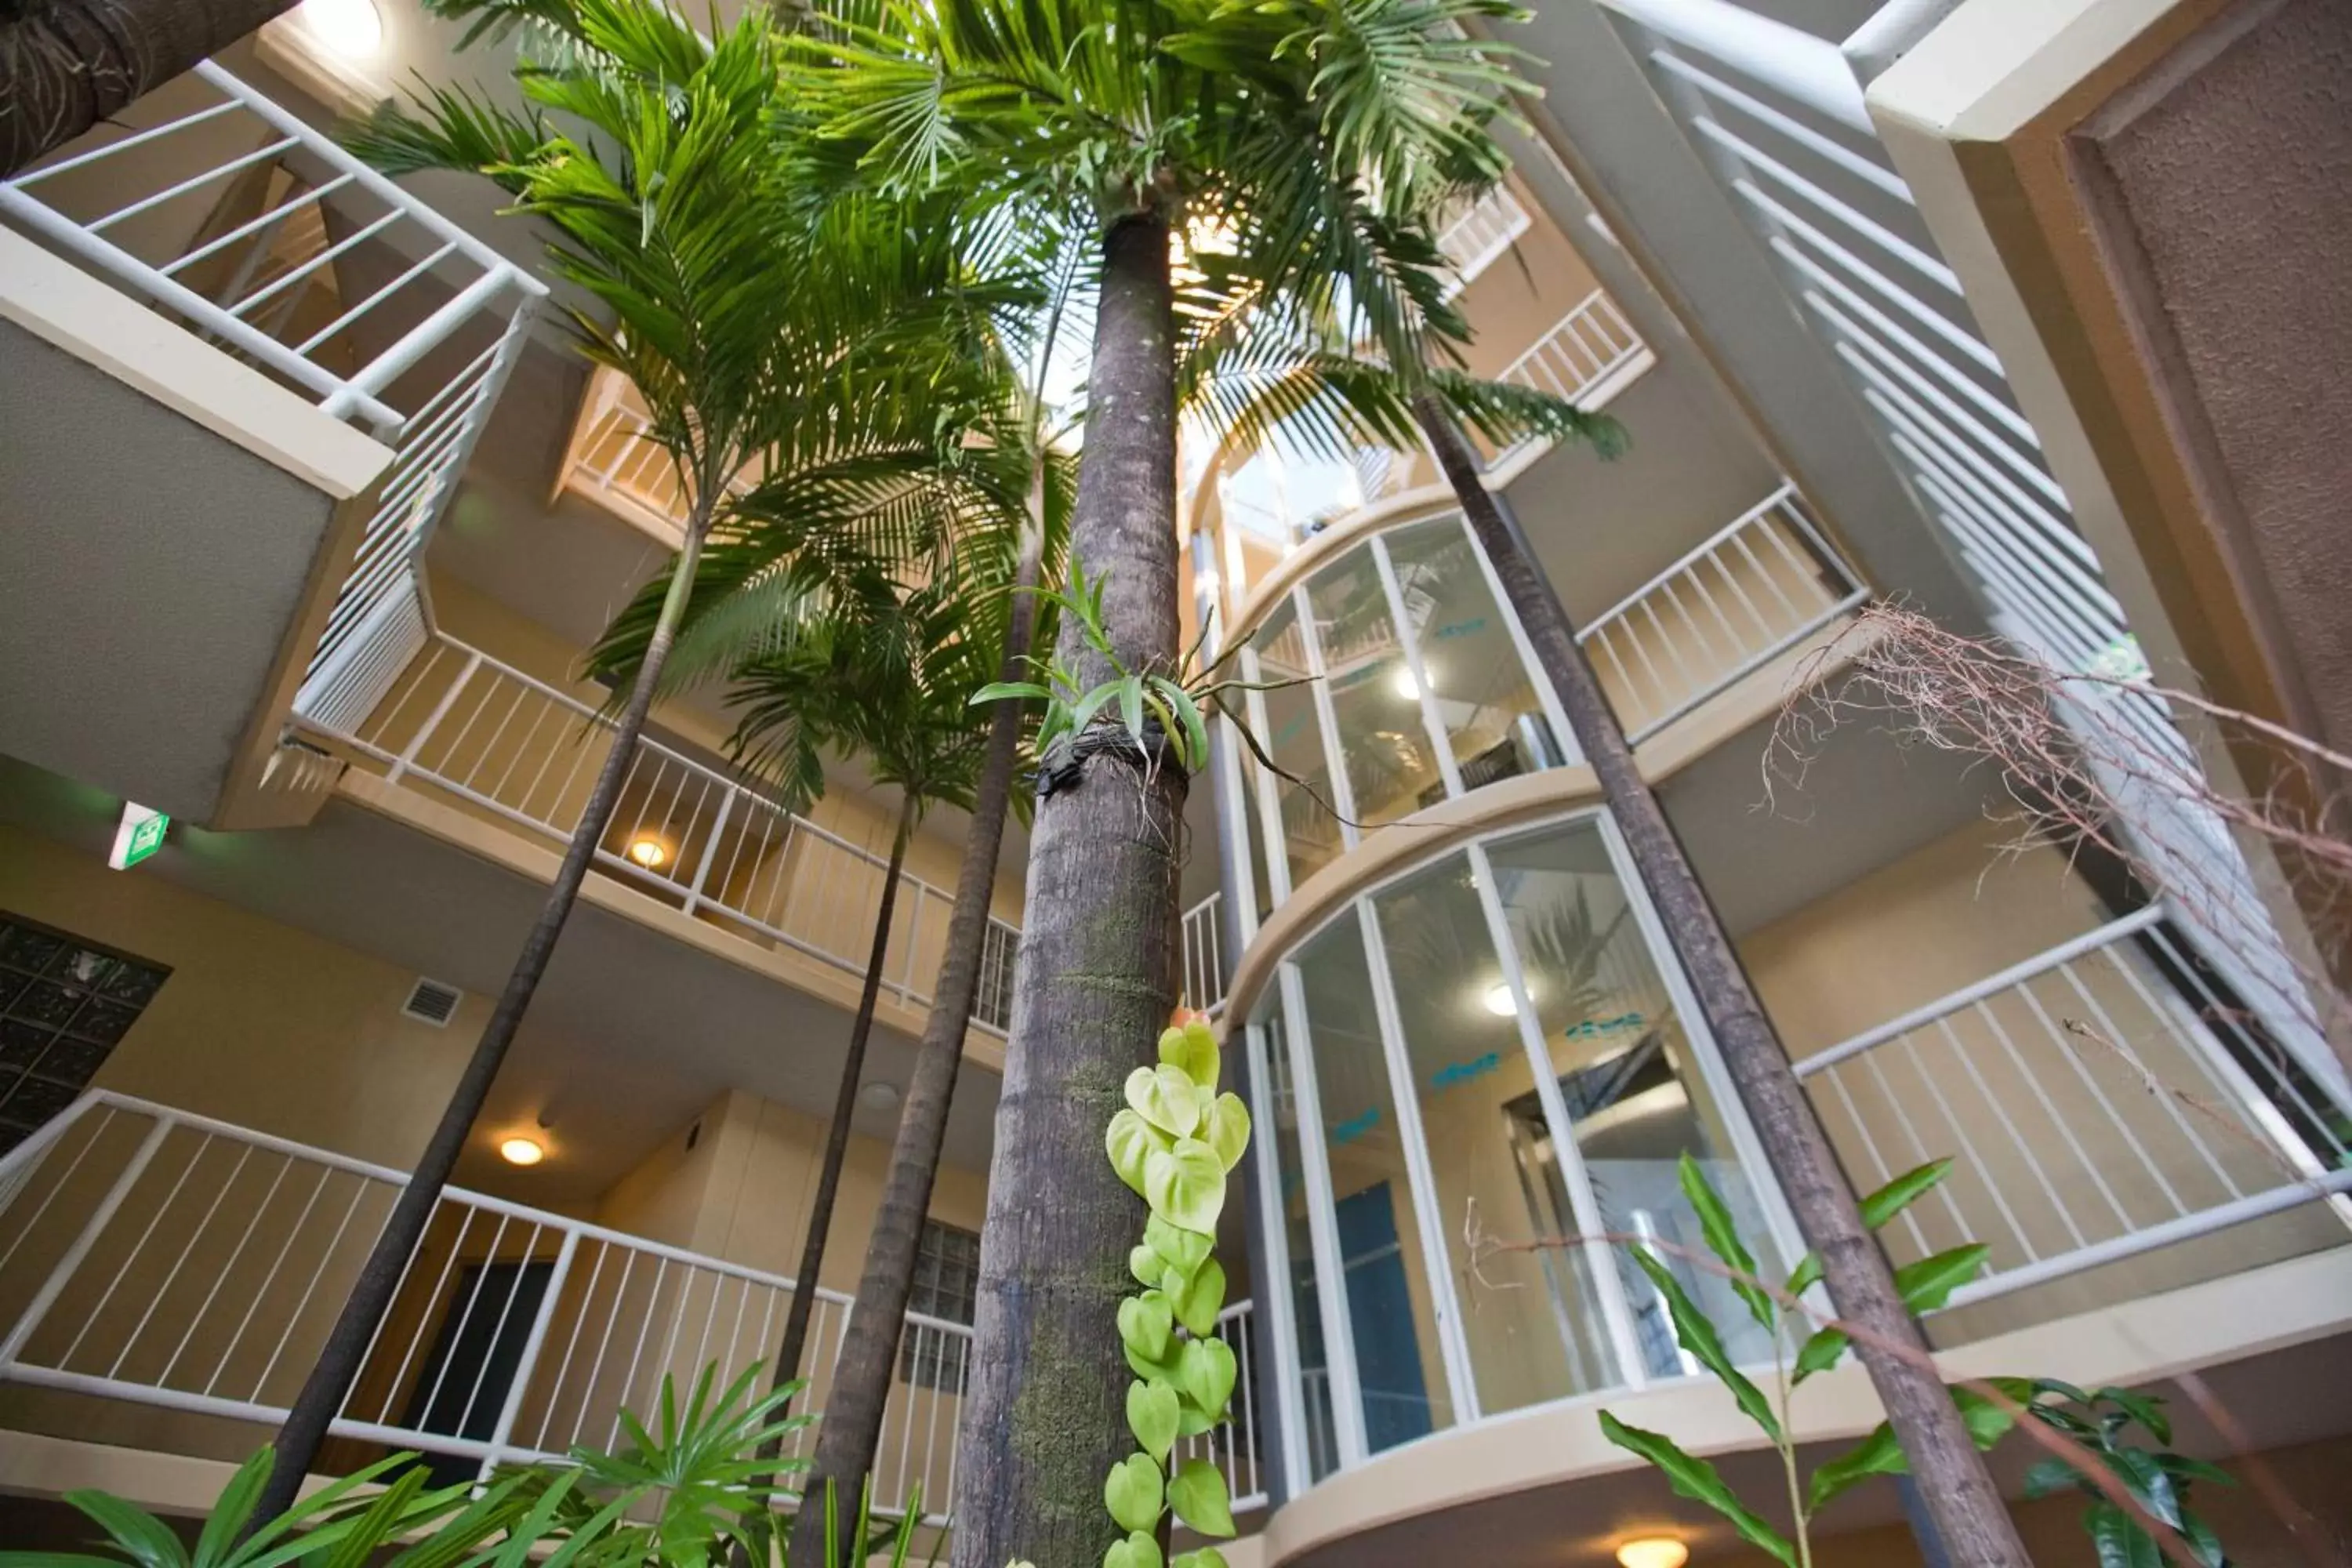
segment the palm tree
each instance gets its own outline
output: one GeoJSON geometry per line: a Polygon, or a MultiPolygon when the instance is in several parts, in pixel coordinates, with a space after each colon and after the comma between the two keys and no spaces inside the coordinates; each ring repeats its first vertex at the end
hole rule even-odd
{"type": "Polygon", "coordinates": [[[168,0],[29,0],[0,8],[0,178],[5,178],[90,129],[141,97],[288,11],[299,0],[238,0],[192,5],[168,0]]]}
{"type": "MultiPolygon", "coordinates": [[[[1179,603],[1175,482],[1180,322],[1173,247],[1220,229],[1233,236],[1228,275],[1255,281],[1271,302],[1337,273],[1423,271],[1434,296],[1433,247],[1402,250],[1330,217],[1335,166],[1370,167],[1396,180],[1476,132],[1475,111],[1433,109],[1424,88],[1484,69],[1483,46],[1426,36],[1454,15],[1497,8],[1480,0],[1383,0],[1341,11],[1300,1],[1244,10],[1203,0],[1136,0],[1105,7],[1068,0],[940,0],[842,25],[831,71],[811,86],[837,134],[868,139],[871,163],[910,184],[954,181],[1082,202],[1097,222],[1097,295],[1085,442],[1071,528],[1072,556],[1103,592],[1109,653],[1129,669],[1174,674],[1179,603]],[[1364,12],[1419,17],[1365,70],[1364,12]]],[[[1172,761],[1106,729],[1049,766],[1031,843],[1026,922],[992,1163],[975,1333],[978,1352],[962,1424],[953,1559],[959,1568],[993,1568],[1016,1556],[1053,1568],[1097,1563],[1116,1533],[1098,1504],[1098,1480],[1126,1451],[1114,1308],[1140,1206],[1108,1167],[1099,1145],[1124,1079],[1168,1017],[1184,776],[1172,761]]],[[[1055,657],[1081,689],[1104,680],[1111,660],[1066,628],[1055,657]]]]}
{"type": "Polygon", "coordinates": [[[750,517],[826,545],[780,578],[784,592],[808,597],[877,569],[865,545],[923,528],[922,490],[902,477],[936,468],[954,433],[935,431],[919,382],[924,364],[887,344],[892,270],[866,266],[895,230],[870,213],[810,221],[775,140],[782,37],[762,9],[709,41],[646,0],[525,0],[513,7],[441,0],[443,14],[478,16],[477,34],[525,10],[544,58],[517,68],[530,113],[518,117],[460,91],[431,91],[420,115],[388,108],[351,138],[356,150],[391,173],[442,166],[487,174],[551,229],[550,264],[610,314],[574,316],[582,353],[627,376],[645,398],[651,440],[670,453],[687,503],[681,554],[647,617],[643,646],[614,719],[612,744],[545,902],[488,1022],[282,1429],[263,1515],[289,1503],[353,1379],[532,997],[609,820],[693,587],[706,539],[750,517]],[[539,117],[554,109],[590,132],[580,139],[539,117]],[[729,485],[757,458],[764,477],[746,491],[729,485]]]}

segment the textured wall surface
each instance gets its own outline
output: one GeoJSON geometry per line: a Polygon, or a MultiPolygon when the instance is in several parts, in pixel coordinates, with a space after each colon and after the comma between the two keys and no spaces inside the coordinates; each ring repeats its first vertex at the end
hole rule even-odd
{"type": "Polygon", "coordinates": [[[2092,141],[2120,199],[2118,252],[2138,263],[2143,325],[2166,363],[2173,408],[2202,454],[2210,523],[2226,537],[2255,617],[2267,622],[2273,648],[2294,665],[2314,720],[2335,746],[2352,740],[2352,6],[2340,0],[2266,0],[2236,8],[2186,44],[2126,96],[2127,112],[2105,116],[2092,141]]]}

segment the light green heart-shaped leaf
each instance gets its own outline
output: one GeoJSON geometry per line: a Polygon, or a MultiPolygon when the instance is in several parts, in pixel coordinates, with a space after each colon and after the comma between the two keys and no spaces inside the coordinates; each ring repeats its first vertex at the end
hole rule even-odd
{"type": "Polygon", "coordinates": [[[1209,1257],[1189,1280],[1171,1268],[1162,1288],[1173,1307],[1177,1320],[1196,1337],[1207,1337],[1214,1333],[1218,1316],[1223,1305],[1227,1288],[1226,1275],[1218,1260],[1209,1257]]]}
{"type": "Polygon", "coordinates": [[[1125,1184],[1140,1195],[1145,1194],[1145,1168],[1150,1153],[1172,1150],[1174,1141],[1133,1110],[1122,1110],[1114,1115],[1106,1132],[1106,1148],[1112,1165],[1125,1184]]]}
{"type": "MultiPolygon", "coordinates": [[[[1166,1265],[1190,1277],[1210,1255],[1214,1246],[1213,1237],[1205,1233],[1181,1228],[1169,1223],[1155,1213],[1148,1217],[1144,1236],[1146,1244],[1166,1265]]],[[[1157,1284],[1160,1278],[1156,1275],[1147,1284],[1157,1284]]]]}
{"type": "Polygon", "coordinates": [[[1197,1135],[1215,1152],[1224,1171],[1232,1171],[1245,1151],[1252,1123],[1245,1105],[1237,1095],[1229,1091],[1218,1096],[1206,1109],[1197,1135]]]}
{"type": "Polygon", "coordinates": [[[1173,1139],[1192,1134],[1199,1124],[1205,1097],[1181,1068],[1163,1064],[1155,1068],[1138,1068],[1129,1076],[1123,1089],[1128,1105],[1143,1119],[1173,1139]]]}
{"type": "Polygon", "coordinates": [[[1235,1384],[1237,1370],[1234,1351],[1220,1339],[1205,1338],[1184,1341],[1178,1356],[1176,1384],[1202,1412],[1213,1417],[1223,1415],[1235,1384]]]}
{"type": "Polygon", "coordinates": [[[1148,1531],[1138,1531],[1114,1543],[1106,1553],[1103,1568],[1161,1568],[1162,1557],[1156,1538],[1148,1531]]]}
{"type": "Polygon", "coordinates": [[[1147,1361],[1156,1363],[1167,1355],[1173,1321],[1172,1303],[1159,1290],[1148,1290],[1139,1296],[1121,1300],[1118,1310],[1118,1325],[1122,1342],[1147,1361]]]}
{"type": "Polygon", "coordinates": [[[1139,1245],[1130,1250],[1129,1264],[1131,1276],[1142,1286],[1152,1287],[1160,1284],[1168,1267],[1166,1259],[1148,1245],[1139,1245]]]}
{"type": "Polygon", "coordinates": [[[1220,1424],[1222,1416],[1213,1416],[1196,1408],[1188,1396],[1183,1401],[1180,1421],[1180,1436],[1188,1438],[1206,1433],[1220,1424]]]}
{"type": "Polygon", "coordinates": [[[1145,1161],[1143,1194],[1153,1212],[1174,1226],[1213,1237],[1225,1195],[1224,1171],[1208,1144],[1189,1137],[1178,1139],[1171,1151],[1151,1152],[1145,1161]]]}
{"type": "Polygon", "coordinates": [[[1227,1562],[1216,1548],[1203,1547],[1179,1555],[1171,1560],[1170,1568],[1229,1568],[1227,1562]]]}
{"type": "Polygon", "coordinates": [[[1221,1072],[1221,1055],[1213,1026],[1197,1021],[1180,1027],[1164,1030],[1158,1042],[1158,1061],[1179,1068],[1204,1095],[1214,1092],[1221,1072]]]}
{"type": "Polygon", "coordinates": [[[1197,1533],[1215,1537],[1231,1537],[1235,1533],[1224,1477],[1210,1460],[1196,1458],[1184,1461],[1166,1484],[1167,1499],[1181,1521],[1197,1533]]]}
{"type": "Polygon", "coordinates": [[[1150,1532],[1158,1522],[1163,1505],[1162,1474],[1158,1465],[1145,1454],[1135,1453],[1113,1467],[1105,1483],[1104,1495],[1106,1508],[1122,1530],[1136,1532],[1150,1532]]]}
{"type": "Polygon", "coordinates": [[[1163,1464],[1177,1436],[1181,1419],[1181,1399],[1173,1384],[1163,1378],[1133,1381],[1127,1394],[1126,1411],[1130,1430],[1144,1451],[1163,1464]]]}

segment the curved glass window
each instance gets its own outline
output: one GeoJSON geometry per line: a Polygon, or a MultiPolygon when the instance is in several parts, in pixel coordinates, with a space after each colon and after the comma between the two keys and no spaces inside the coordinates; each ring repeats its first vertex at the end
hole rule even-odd
{"type": "Polygon", "coordinates": [[[1458,512],[1405,522],[1350,542],[1275,603],[1249,639],[1243,668],[1256,681],[1278,684],[1250,702],[1252,730],[1280,775],[1254,805],[1268,844],[1278,842],[1286,891],[1375,828],[1473,788],[1563,762],[1564,725],[1524,654],[1516,624],[1499,601],[1476,544],[1458,512]]]}
{"type": "Polygon", "coordinates": [[[1646,1276],[1609,1236],[1654,1239],[1653,1253],[1715,1317],[1736,1360],[1769,1363],[1773,1348],[1718,1278],[1676,1254],[1704,1242],[1676,1174],[1685,1153],[1699,1161],[1772,1272],[1795,1252],[1702,1031],[1691,1025],[1603,821],[1591,812],[1558,823],[1496,834],[1412,868],[1354,901],[1293,950],[1252,1015],[1253,1049],[1265,1053],[1277,1131],[1263,1153],[1283,1208],[1268,1242],[1290,1282],[1290,1400],[1313,1478],[1424,1435],[1528,1405],[1695,1373],[1646,1276]]]}

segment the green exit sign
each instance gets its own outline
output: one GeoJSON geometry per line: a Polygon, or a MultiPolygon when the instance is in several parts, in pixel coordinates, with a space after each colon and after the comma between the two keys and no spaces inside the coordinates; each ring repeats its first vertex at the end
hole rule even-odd
{"type": "Polygon", "coordinates": [[[163,846],[170,822],[169,815],[126,801],[109,861],[110,868],[118,869],[128,868],[152,856],[163,846]]]}

